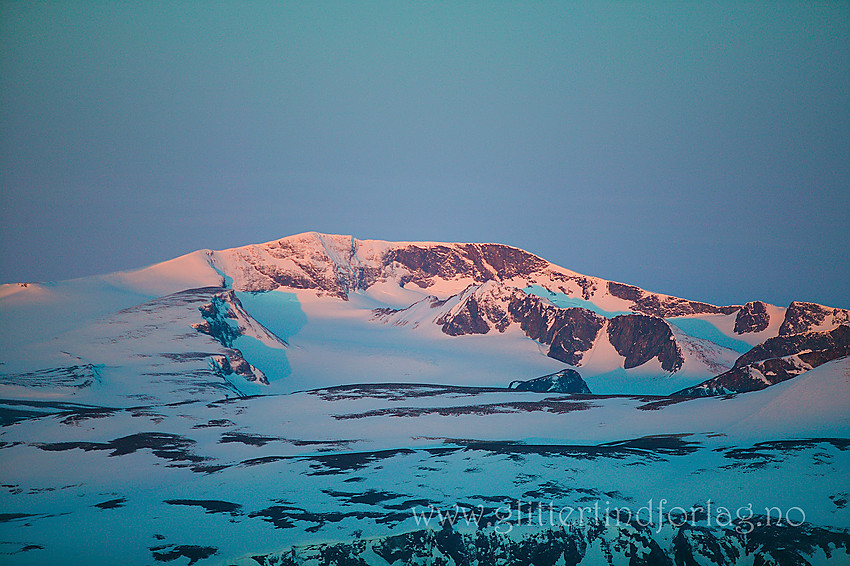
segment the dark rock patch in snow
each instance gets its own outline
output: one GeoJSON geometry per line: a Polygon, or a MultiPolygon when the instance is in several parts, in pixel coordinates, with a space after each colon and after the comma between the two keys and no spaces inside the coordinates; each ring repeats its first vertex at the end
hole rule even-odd
{"type": "Polygon", "coordinates": [[[216,554],[218,549],[214,547],[193,545],[164,545],[150,548],[154,559],[158,562],[170,562],[182,558],[189,558],[188,566],[190,566],[201,560],[206,559],[216,554]]]}
{"type": "Polygon", "coordinates": [[[23,519],[36,516],[36,515],[25,513],[0,513],[0,523],[3,523],[16,520],[23,519]]]}
{"type": "Polygon", "coordinates": [[[489,392],[504,392],[505,388],[491,387],[478,387],[426,384],[396,383],[375,383],[371,384],[357,384],[336,386],[309,391],[308,393],[319,396],[324,401],[334,401],[365,398],[370,398],[392,400],[402,400],[408,398],[417,398],[450,395],[454,396],[463,395],[472,396],[489,392]]]}
{"type": "Polygon", "coordinates": [[[446,416],[477,415],[481,416],[502,413],[511,413],[543,411],[560,414],[578,411],[587,410],[595,406],[590,402],[575,400],[566,398],[549,398],[538,401],[527,401],[488,403],[469,405],[442,407],[397,407],[371,410],[361,413],[334,415],[335,419],[339,420],[356,419],[374,417],[419,417],[433,415],[446,416]]]}
{"type": "Polygon", "coordinates": [[[618,442],[595,445],[574,445],[526,444],[515,442],[493,441],[470,441],[454,440],[455,443],[463,445],[464,449],[510,455],[517,454],[535,454],[549,456],[566,456],[578,459],[617,458],[624,458],[628,456],[639,456],[657,459],[662,455],[667,456],[677,456],[686,455],[697,451],[699,446],[696,442],[685,441],[682,435],[665,435],[663,436],[653,436],[618,442]]]}
{"type": "Polygon", "coordinates": [[[392,449],[378,451],[321,455],[306,457],[298,457],[299,460],[310,462],[313,471],[308,474],[314,476],[343,474],[347,472],[363,469],[373,463],[381,460],[414,453],[411,449],[392,449]]]}
{"type": "Polygon", "coordinates": [[[223,433],[218,443],[224,444],[229,443],[240,443],[253,446],[263,446],[273,441],[280,440],[279,438],[273,437],[235,432],[223,433]]]}
{"type": "Polygon", "coordinates": [[[194,424],[193,429],[216,428],[224,428],[229,427],[236,426],[234,422],[228,419],[210,419],[207,423],[195,425],[194,424]]]}
{"type": "Polygon", "coordinates": [[[84,364],[64,367],[46,369],[29,372],[0,374],[0,384],[19,387],[36,388],[57,387],[79,389],[89,387],[101,379],[100,372],[101,366],[90,364],[84,364]]]}
{"type": "Polygon", "coordinates": [[[195,445],[195,441],[178,435],[154,432],[143,432],[115,439],[109,442],[70,442],[42,443],[34,445],[45,451],[63,451],[77,449],[81,449],[85,451],[100,450],[112,451],[109,456],[113,457],[131,454],[144,449],[150,450],[157,457],[171,462],[178,466],[187,467],[205,461],[205,458],[194,454],[190,449],[195,445]]]}
{"type": "Polygon", "coordinates": [[[272,524],[279,529],[287,529],[296,527],[296,523],[312,523],[312,525],[304,528],[304,532],[316,532],[328,523],[338,523],[347,519],[373,519],[378,523],[397,523],[409,518],[410,513],[390,513],[374,511],[326,512],[312,512],[302,508],[285,505],[274,505],[249,514],[250,518],[259,518],[272,524]]]}
{"type": "Polygon", "coordinates": [[[829,498],[834,504],[838,509],[844,509],[850,501],[850,494],[846,493],[840,493],[829,496],[829,498]]]}
{"type": "Polygon", "coordinates": [[[526,381],[514,381],[509,384],[509,389],[520,391],[546,392],[586,394],[591,394],[591,391],[579,373],[575,370],[567,368],[558,372],[526,381]]]}
{"type": "Polygon", "coordinates": [[[103,510],[114,509],[124,507],[124,503],[126,503],[127,499],[122,497],[102,502],[94,505],[96,507],[103,510]]]}
{"type": "MultiPolygon", "coordinates": [[[[850,439],[826,438],[773,441],[757,443],[749,447],[739,447],[728,449],[723,452],[724,457],[735,462],[725,467],[729,469],[742,467],[746,469],[761,469],[766,467],[770,464],[782,462],[789,456],[797,453],[805,449],[830,446],[840,451],[850,450],[850,439]]],[[[829,458],[829,454],[822,454],[821,458],[829,458]]]]}
{"type": "Polygon", "coordinates": [[[203,500],[181,499],[170,499],[163,502],[170,505],[187,506],[192,506],[201,507],[205,512],[210,514],[223,513],[229,514],[233,516],[237,516],[241,514],[241,505],[225,501],[217,500],[203,500]]]}
{"type": "Polygon", "coordinates": [[[113,416],[117,411],[116,409],[104,408],[86,408],[77,410],[62,419],[61,422],[68,425],[78,425],[86,420],[107,418],[113,416]]]}
{"type": "Polygon", "coordinates": [[[364,492],[343,492],[326,489],[321,491],[347,504],[357,504],[376,505],[385,501],[401,498],[401,494],[372,489],[369,489],[364,492]]]}

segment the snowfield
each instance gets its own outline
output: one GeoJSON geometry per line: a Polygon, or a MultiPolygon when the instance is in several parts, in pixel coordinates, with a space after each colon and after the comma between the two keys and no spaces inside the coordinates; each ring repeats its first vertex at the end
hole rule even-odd
{"type": "Polygon", "coordinates": [[[0,302],[0,563],[21,564],[590,564],[847,564],[850,541],[850,364],[842,338],[848,312],[803,302],[781,308],[756,302],[719,308],[577,274],[517,249],[495,244],[392,243],[310,233],[255,246],[191,254],[141,270],[62,282],[1,286],[0,302]],[[760,346],[770,356],[804,355],[811,370],[734,395],[703,397],[669,396],[736,367],[751,346],[760,346]],[[507,385],[564,370],[578,370],[592,394],[516,391],[507,385]]]}

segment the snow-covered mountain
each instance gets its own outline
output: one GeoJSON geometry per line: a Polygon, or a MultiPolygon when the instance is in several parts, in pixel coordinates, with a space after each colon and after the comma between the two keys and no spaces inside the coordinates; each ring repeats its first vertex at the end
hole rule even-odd
{"type": "Polygon", "coordinates": [[[455,564],[788,564],[847,563],[850,486],[846,473],[850,443],[850,311],[805,302],[714,306],[572,272],[522,250],[499,244],[391,242],[310,233],[223,251],[202,250],[148,268],[69,281],[2,285],[0,296],[0,560],[20,564],[68,563],[455,564]],[[703,509],[682,524],[680,515],[610,525],[611,509],[640,508],[664,498],[669,506],[703,509]],[[491,524],[424,524],[415,509],[479,509],[491,524]],[[542,510],[592,507],[596,504],[609,511],[592,519],[555,524],[542,510]],[[710,506],[732,509],[732,520],[720,526],[710,506]],[[776,531],[773,509],[787,514],[776,531]],[[535,521],[510,522],[532,513],[535,521]]]}
{"type": "MultiPolygon", "coordinates": [[[[0,311],[23,321],[24,328],[4,324],[5,337],[24,354],[7,356],[6,367],[36,372],[62,364],[55,352],[64,351],[90,364],[113,366],[87,353],[85,341],[67,336],[69,320],[84,328],[116,314],[103,306],[133,307],[143,299],[162,301],[162,296],[205,288],[217,314],[198,317],[194,305],[186,311],[195,328],[214,336],[216,328],[229,336],[216,336],[249,383],[275,382],[274,389],[290,391],[333,383],[328,376],[347,373],[346,382],[399,381],[434,382],[447,371],[464,374],[464,385],[503,386],[515,379],[529,379],[568,367],[578,370],[594,392],[664,394],[688,389],[732,369],[740,355],[769,338],[832,329],[850,322],[848,311],[795,301],[787,309],[756,301],[741,305],[717,306],[646,291],[633,286],[577,274],[517,248],[496,244],[398,243],[307,233],[263,244],[220,251],[203,250],[145,269],[64,283],[3,286],[0,311]],[[55,345],[46,352],[33,352],[34,342],[48,337],[68,346],[55,345]],[[250,348],[249,369],[238,359],[250,348]],[[48,328],[28,329],[34,319],[48,328]],[[29,362],[52,359],[47,367],[29,362]],[[552,359],[540,360],[536,351],[552,359]],[[240,302],[252,305],[245,311],[240,302]]],[[[163,328],[161,321],[147,325],[163,328]]]]}

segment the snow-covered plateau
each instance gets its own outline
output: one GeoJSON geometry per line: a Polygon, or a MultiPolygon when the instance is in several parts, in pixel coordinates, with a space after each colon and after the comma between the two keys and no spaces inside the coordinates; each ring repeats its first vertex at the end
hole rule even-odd
{"type": "Polygon", "coordinates": [[[202,250],[140,270],[67,281],[0,285],[0,564],[235,564],[404,565],[412,564],[687,565],[850,564],[850,311],[802,301],[779,307],[759,301],[718,307],[571,272],[523,250],[504,245],[356,240],[349,236],[306,233],[263,244],[218,251],[202,250]]]}

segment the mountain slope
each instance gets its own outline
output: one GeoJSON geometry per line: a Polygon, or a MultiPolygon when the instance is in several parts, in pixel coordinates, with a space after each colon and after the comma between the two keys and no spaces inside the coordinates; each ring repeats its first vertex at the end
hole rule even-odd
{"type": "MultiPolygon", "coordinates": [[[[751,347],[776,336],[833,329],[848,317],[848,311],[799,302],[786,309],[755,301],[742,306],[716,306],[650,292],[632,286],[575,273],[522,250],[499,244],[389,242],[307,232],[263,244],[218,251],[202,250],[145,269],[56,284],[4,285],[0,294],[0,316],[9,318],[0,333],[14,347],[2,355],[0,372],[48,371],[68,364],[68,358],[56,344],[81,327],[140,303],[190,288],[227,288],[230,315],[216,318],[199,311],[189,325],[208,334],[232,315],[233,333],[253,370],[238,370],[256,384],[269,381],[276,392],[328,385],[343,374],[346,382],[369,382],[381,379],[422,382],[447,381],[447,371],[466,376],[459,382],[471,385],[504,386],[514,380],[526,380],[571,366],[588,379],[592,390],[603,393],[667,393],[687,389],[732,369],[734,361],[751,347]],[[279,337],[256,329],[243,336],[248,318],[261,327],[277,328],[279,337]],[[279,352],[278,338],[291,341],[293,347],[279,352]],[[532,360],[541,353],[553,361],[532,360]]],[[[96,365],[107,363],[105,355],[83,356],[72,344],[63,349],[96,365]]],[[[220,365],[223,359],[210,357],[207,363],[220,365]]]]}

